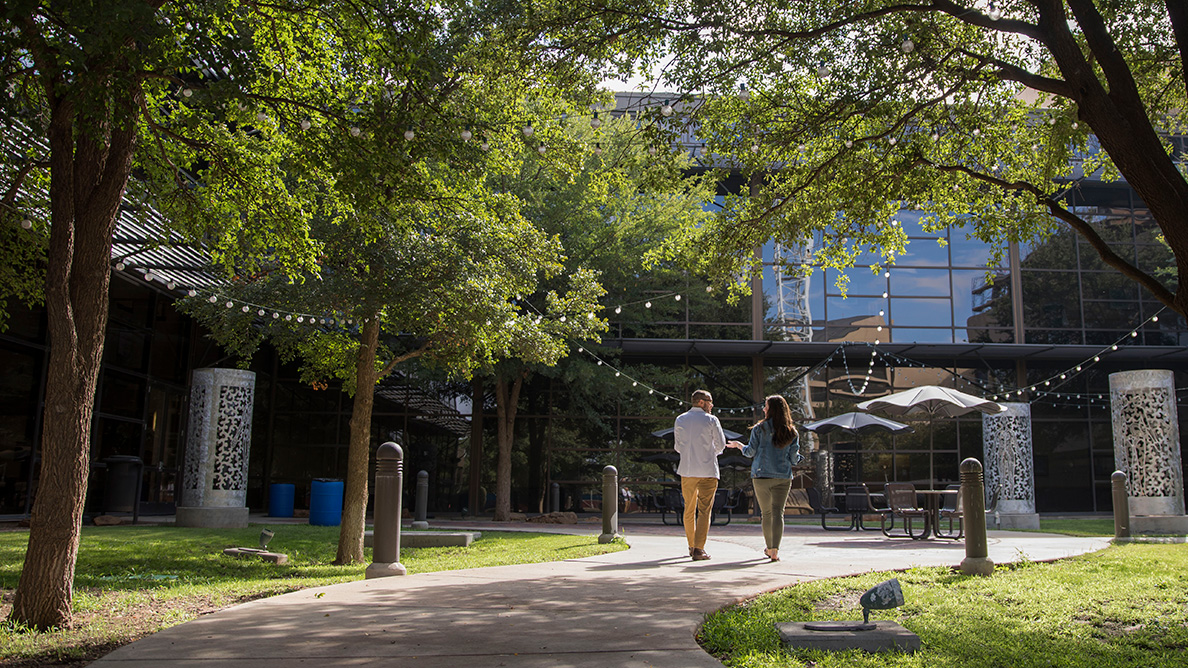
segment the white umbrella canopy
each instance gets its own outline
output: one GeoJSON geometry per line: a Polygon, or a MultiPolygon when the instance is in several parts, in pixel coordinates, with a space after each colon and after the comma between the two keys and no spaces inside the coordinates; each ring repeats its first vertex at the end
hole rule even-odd
{"type": "Polygon", "coordinates": [[[842,430],[857,433],[864,433],[870,431],[884,430],[893,433],[910,432],[914,429],[907,425],[866,413],[849,412],[843,414],[820,420],[803,424],[804,429],[820,434],[827,434],[837,430],[842,430]]]}
{"type": "Polygon", "coordinates": [[[935,417],[953,417],[976,411],[988,414],[996,414],[1005,411],[1006,407],[992,401],[980,398],[954,389],[932,385],[926,385],[859,403],[855,407],[863,411],[880,411],[892,415],[903,415],[919,413],[935,417]]]}

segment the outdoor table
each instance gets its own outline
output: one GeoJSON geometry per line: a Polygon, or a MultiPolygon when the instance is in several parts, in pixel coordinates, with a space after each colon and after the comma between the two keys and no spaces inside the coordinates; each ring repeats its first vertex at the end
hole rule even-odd
{"type": "Polygon", "coordinates": [[[935,533],[940,520],[940,511],[945,496],[958,494],[960,490],[952,489],[931,489],[929,490],[916,490],[917,495],[923,497],[923,507],[926,511],[924,518],[924,528],[922,534],[914,538],[920,540],[928,538],[935,533]]]}

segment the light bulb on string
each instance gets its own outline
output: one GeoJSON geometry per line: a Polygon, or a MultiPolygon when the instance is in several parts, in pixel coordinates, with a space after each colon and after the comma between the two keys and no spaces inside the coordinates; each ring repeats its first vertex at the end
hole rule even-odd
{"type": "Polygon", "coordinates": [[[241,306],[241,311],[245,313],[249,312],[250,308],[249,306],[245,305],[242,308],[241,306]]]}
{"type": "Polygon", "coordinates": [[[125,263],[121,262],[117,262],[115,266],[116,270],[119,271],[123,271],[126,267],[125,263]]]}
{"type": "Polygon", "coordinates": [[[279,313],[274,311],[272,314],[272,318],[274,319],[278,319],[280,315],[279,313]]]}
{"type": "Polygon", "coordinates": [[[300,323],[304,323],[304,318],[303,316],[299,316],[298,318],[297,316],[297,322],[300,323]]]}
{"type": "Polygon", "coordinates": [[[193,297],[197,294],[195,290],[191,289],[187,291],[187,296],[189,297],[193,297]]]}
{"type": "Polygon", "coordinates": [[[193,90],[189,88],[186,88],[182,90],[182,95],[187,98],[191,97],[193,94],[193,90]]]}
{"type": "Polygon", "coordinates": [[[522,128],[522,132],[525,137],[530,137],[534,135],[535,131],[534,127],[530,124],[522,128]]]}
{"type": "Polygon", "coordinates": [[[1117,351],[1118,350],[1118,346],[1117,344],[1113,344],[1111,347],[1112,352],[1113,351],[1117,351]]]}
{"type": "Polygon", "coordinates": [[[232,308],[233,308],[234,305],[232,301],[228,301],[225,303],[225,307],[229,309],[232,308]]]}
{"type": "Polygon", "coordinates": [[[900,49],[905,53],[909,53],[914,50],[915,46],[910,38],[905,38],[900,45],[900,49]]]}
{"type": "Polygon", "coordinates": [[[675,301],[681,301],[682,297],[680,294],[678,294],[674,296],[675,301]]]}
{"type": "Polygon", "coordinates": [[[31,220],[26,218],[21,221],[21,227],[26,230],[31,229],[33,225],[31,220]]]}
{"type": "Polygon", "coordinates": [[[1135,338],[1136,338],[1138,334],[1137,331],[1133,331],[1130,333],[1130,337],[1135,338]]]}
{"type": "Polygon", "coordinates": [[[657,153],[657,148],[653,145],[648,147],[647,151],[650,156],[655,156],[657,153]]]}
{"type": "Polygon", "coordinates": [[[460,135],[461,139],[465,142],[469,142],[472,138],[473,134],[469,127],[461,131],[460,135]]]}
{"type": "Polygon", "coordinates": [[[546,144],[542,143],[537,147],[536,151],[537,149],[538,154],[542,155],[542,156],[546,154],[547,150],[547,148],[546,144]]]}
{"type": "Polygon", "coordinates": [[[483,151],[489,151],[490,147],[490,144],[486,141],[484,141],[480,143],[480,149],[483,151]]]}
{"type": "Polygon", "coordinates": [[[361,129],[356,126],[352,126],[349,130],[350,135],[354,137],[358,137],[361,133],[361,129]]]}
{"type": "Polygon", "coordinates": [[[669,117],[673,115],[673,106],[667,103],[661,106],[660,111],[661,115],[665,117],[669,117]]]}
{"type": "Polygon", "coordinates": [[[304,119],[299,123],[301,130],[309,130],[312,124],[308,119],[304,119]]]}
{"type": "MultiPolygon", "coordinates": [[[[1098,362],[1100,361],[1100,357],[1099,356],[1095,356],[1093,359],[1094,362],[1098,362]]],[[[1078,367],[1078,372],[1080,369],[1080,367],[1078,367]]]]}
{"type": "Polygon", "coordinates": [[[213,304],[217,302],[217,297],[213,295],[209,297],[209,302],[213,304]]]}
{"type": "Polygon", "coordinates": [[[741,101],[746,102],[750,100],[751,95],[750,91],[746,88],[745,84],[740,84],[740,90],[738,96],[741,101]]]}
{"type": "Polygon", "coordinates": [[[648,300],[645,304],[645,307],[650,309],[652,307],[652,303],[649,301],[648,300]]]}
{"type": "Polygon", "coordinates": [[[258,309],[257,314],[259,316],[263,316],[265,315],[265,311],[262,309],[258,309]]]}
{"type": "Polygon", "coordinates": [[[998,21],[1001,17],[1001,12],[992,1],[987,12],[987,17],[992,21],[998,21]]]}
{"type": "Polygon", "coordinates": [[[603,124],[599,117],[598,112],[594,112],[593,117],[590,122],[590,127],[596,130],[603,124]]]}
{"type": "Polygon", "coordinates": [[[622,310],[622,307],[617,305],[614,312],[617,314],[620,314],[622,310]]]}
{"type": "Polygon", "coordinates": [[[603,150],[600,143],[596,143],[595,146],[594,151],[593,151],[596,156],[601,156],[603,151],[603,150]]]}
{"type": "Polygon", "coordinates": [[[410,127],[403,134],[404,139],[410,141],[414,139],[416,135],[414,129],[410,127]]]}

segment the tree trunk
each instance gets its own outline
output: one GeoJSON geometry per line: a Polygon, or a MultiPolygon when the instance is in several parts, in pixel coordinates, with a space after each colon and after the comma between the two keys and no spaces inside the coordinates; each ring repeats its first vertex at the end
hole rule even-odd
{"type": "Polygon", "coordinates": [[[511,511],[511,454],[514,437],[514,429],[519,397],[526,371],[517,375],[509,387],[508,381],[497,376],[494,383],[495,389],[497,416],[497,433],[498,455],[496,477],[496,495],[494,521],[509,521],[511,511]]]}
{"type": "MultiPolygon", "coordinates": [[[[50,348],[46,382],[39,484],[31,515],[31,525],[24,564],[9,619],[37,629],[70,626],[73,584],[87,484],[95,394],[104,345],[110,277],[111,248],[117,213],[130,175],[133,143],[132,104],[119,106],[120,125],[91,127],[75,136],[73,104],[60,99],[53,99],[50,124],[51,228],[45,292],[50,348]]],[[[91,110],[92,117],[104,118],[102,111],[91,110]]]]}
{"type": "Polygon", "coordinates": [[[349,430],[348,463],[336,564],[349,564],[362,563],[364,559],[363,538],[365,526],[365,516],[368,498],[368,479],[370,455],[370,430],[374,401],[375,386],[379,376],[376,366],[376,355],[380,325],[378,318],[371,318],[363,327],[356,365],[356,384],[349,430]]]}

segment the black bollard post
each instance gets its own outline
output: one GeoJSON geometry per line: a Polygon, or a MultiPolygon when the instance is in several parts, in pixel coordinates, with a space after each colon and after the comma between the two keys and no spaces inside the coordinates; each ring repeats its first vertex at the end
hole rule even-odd
{"type": "Polygon", "coordinates": [[[555,482],[551,486],[551,497],[550,512],[560,512],[560,484],[555,482]]]}
{"type": "Polygon", "coordinates": [[[602,533],[598,539],[600,544],[612,542],[617,536],[618,498],[617,470],[614,466],[606,465],[603,470],[602,507],[603,524],[602,533]]]}
{"type": "Polygon", "coordinates": [[[1127,476],[1123,471],[1115,471],[1111,476],[1115,534],[1116,539],[1131,537],[1129,517],[1129,498],[1126,486],[1127,476]]]}
{"type": "Polygon", "coordinates": [[[986,533],[985,496],[982,464],[976,458],[967,458],[960,464],[961,490],[964,511],[963,516],[965,535],[966,557],[960,564],[961,572],[967,575],[980,575],[987,576],[993,573],[994,563],[988,556],[988,542],[986,533]]]}
{"type": "Polygon", "coordinates": [[[428,529],[427,515],[428,493],[428,481],[429,475],[427,471],[422,470],[417,473],[417,480],[415,502],[415,515],[411,528],[417,530],[423,530],[428,529]]]}
{"type": "Polygon", "coordinates": [[[374,502],[373,559],[364,574],[367,579],[407,574],[406,568],[400,562],[400,527],[402,508],[403,453],[399,445],[393,442],[387,442],[378,447],[376,454],[376,466],[374,502]]]}

